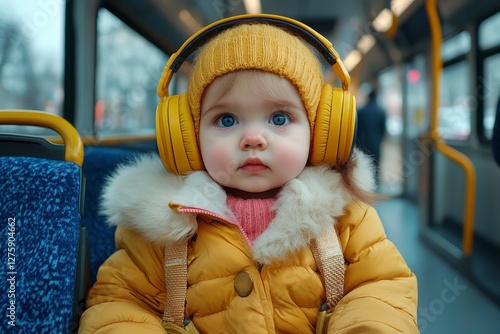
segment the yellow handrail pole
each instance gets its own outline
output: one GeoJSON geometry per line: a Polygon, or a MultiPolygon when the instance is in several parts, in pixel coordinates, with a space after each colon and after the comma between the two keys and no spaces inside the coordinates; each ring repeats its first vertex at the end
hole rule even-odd
{"type": "Polygon", "coordinates": [[[433,141],[436,141],[439,137],[437,129],[438,127],[438,116],[440,85],[440,80],[442,72],[442,62],[441,55],[442,35],[441,28],[437,11],[437,6],[436,4],[437,0],[426,0],[426,9],[429,21],[431,33],[432,52],[431,56],[431,109],[430,136],[433,141]]]}
{"type": "Polygon", "coordinates": [[[474,224],[475,195],[476,181],[476,176],[474,167],[470,159],[460,152],[447,145],[444,141],[440,139],[437,131],[438,125],[438,114],[439,100],[440,80],[442,69],[441,51],[442,37],[441,27],[437,10],[437,0],[426,0],[426,9],[430,25],[432,45],[431,98],[431,113],[430,136],[435,144],[437,150],[461,166],[465,170],[466,180],[464,218],[462,241],[462,248],[464,255],[469,256],[472,252],[473,246],[474,224]]]}

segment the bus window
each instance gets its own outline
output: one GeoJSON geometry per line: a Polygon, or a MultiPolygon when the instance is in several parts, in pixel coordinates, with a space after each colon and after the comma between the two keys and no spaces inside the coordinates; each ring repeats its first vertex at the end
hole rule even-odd
{"type": "Polygon", "coordinates": [[[443,139],[460,140],[468,140],[471,130],[471,105],[478,101],[471,101],[470,88],[469,62],[465,59],[465,55],[470,51],[471,45],[470,34],[464,31],[444,42],[442,48],[444,65],[442,74],[440,92],[439,121],[439,126],[438,130],[439,134],[443,139]]]}
{"type": "Polygon", "coordinates": [[[445,62],[452,59],[465,54],[470,51],[471,45],[471,39],[470,34],[466,31],[464,31],[446,41],[442,45],[442,60],[445,62]]]}
{"type": "Polygon", "coordinates": [[[102,8],[98,11],[97,26],[97,56],[96,79],[95,124],[95,132],[100,135],[133,133],[134,134],[149,134],[154,133],[156,107],[159,101],[156,91],[156,87],[167,58],[163,52],[108,11],[102,8]]]}
{"type": "Polygon", "coordinates": [[[483,50],[491,48],[500,45],[500,35],[498,32],[500,29],[500,12],[489,17],[480,24],[479,29],[478,37],[479,47],[483,50]]]}
{"type": "Polygon", "coordinates": [[[439,134],[443,139],[464,140],[468,140],[471,131],[470,108],[471,103],[469,93],[470,86],[469,71],[468,73],[469,66],[466,60],[461,62],[448,66],[443,69],[441,84],[441,91],[439,111],[439,134]]]}
{"type": "Polygon", "coordinates": [[[498,99],[500,99],[500,73],[498,70],[500,67],[500,54],[495,54],[495,55],[488,57],[484,60],[484,113],[483,118],[484,134],[487,139],[491,139],[495,118],[497,103],[498,99]]]}
{"type": "Polygon", "coordinates": [[[380,102],[387,114],[387,122],[386,126],[388,135],[392,137],[399,137],[402,132],[402,92],[400,74],[401,70],[399,66],[392,66],[379,75],[379,82],[378,80],[380,102]]]}
{"type": "MultiPolygon", "coordinates": [[[[25,0],[21,1],[0,1],[0,109],[28,109],[44,111],[62,116],[62,107],[64,95],[63,87],[64,42],[65,1],[44,2],[37,0],[25,0]]],[[[31,133],[39,131],[25,128],[31,133]]]]}
{"type": "Polygon", "coordinates": [[[386,135],[382,144],[381,175],[381,191],[387,194],[393,195],[397,195],[401,193],[403,188],[403,178],[402,147],[401,143],[403,127],[402,106],[402,96],[401,73],[402,69],[400,65],[395,65],[389,67],[381,73],[378,79],[378,83],[379,91],[378,95],[380,104],[386,112],[386,135]]]}
{"type": "Polygon", "coordinates": [[[428,64],[425,56],[421,54],[417,54],[405,67],[406,85],[405,84],[406,108],[407,110],[405,124],[405,131],[406,129],[408,139],[414,140],[425,134],[428,130],[430,121],[430,115],[428,106],[429,102],[428,82],[427,73],[428,64]]]}
{"type": "Polygon", "coordinates": [[[498,32],[500,29],[500,13],[496,13],[480,23],[478,33],[478,43],[483,55],[485,56],[483,64],[483,71],[484,75],[481,84],[483,86],[482,97],[484,100],[484,110],[482,122],[485,139],[490,140],[492,136],[492,132],[495,120],[497,102],[500,97],[500,74],[498,70],[500,63],[500,54],[496,53],[500,45],[500,36],[498,32]],[[494,49],[496,46],[497,50],[494,49]]]}

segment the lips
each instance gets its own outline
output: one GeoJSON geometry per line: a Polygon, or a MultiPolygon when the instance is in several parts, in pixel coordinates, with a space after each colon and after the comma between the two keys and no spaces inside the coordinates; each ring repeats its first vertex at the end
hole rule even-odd
{"type": "Polygon", "coordinates": [[[240,167],[240,169],[250,173],[260,172],[268,169],[268,168],[260,159],[256,158],[248,158],[240,167]]]}

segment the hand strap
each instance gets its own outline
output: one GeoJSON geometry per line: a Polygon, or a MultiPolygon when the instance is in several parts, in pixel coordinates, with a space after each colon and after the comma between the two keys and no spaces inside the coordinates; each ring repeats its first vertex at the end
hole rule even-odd
{"type": "Polygon", "coordinates": [[[345,262],[342,249],[334,225],[323,233],[320,237],[312,241],[312,252],[325,282],[327,305],[329,310],[333,309],[343,296],[344,284],[345,262]]]}

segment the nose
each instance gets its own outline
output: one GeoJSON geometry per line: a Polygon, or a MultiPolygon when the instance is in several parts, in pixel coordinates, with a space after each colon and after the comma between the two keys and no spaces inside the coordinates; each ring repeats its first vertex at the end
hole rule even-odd
{"type": "Polygon", "coordinates": [[[267,145],[267,140],[262,130],[252,129],[248,129],[250,130],[245,131],[240,143],[240,147],[242,150],[246,150],[255,149],[262,150],[266,149],[267,145]]]}

